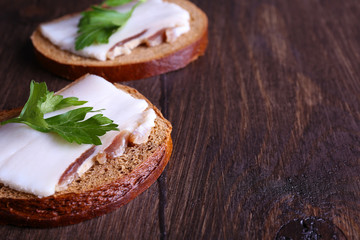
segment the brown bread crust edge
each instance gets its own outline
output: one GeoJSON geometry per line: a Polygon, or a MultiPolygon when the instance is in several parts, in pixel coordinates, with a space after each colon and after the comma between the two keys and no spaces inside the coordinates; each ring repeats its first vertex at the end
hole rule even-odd
{"type": "Polygon", "coordinates": [[[10,224],[19,226],[42,227],[52,227],[69,225],[78,223],[82,221],[94,218],[110,212],[124,205],[133,199],[152,185],[161,174],[167,164],[171,154],[172,148],[172,140],[168,137],[168,141],[161,146],[154,154],[140,165],[126,177],[107,185],[99,187],[98,189],[79,194],[67,194],[56,196],[52,196],[40,199],[0,199],[0,224],[10,224]]]}
{"type": "MultiPolygon", "coordinates": [[[[122,62],[122,56],[116,58],[112,62],[110,60],[103,62],[80,57],[70,53],[66,53],[64,58],[64,52],[53,45],[47,39],[43,37],[38,29],[32,34],[31,38],[35,51],[36,57],[42,66],[49,71],[57,75],[61,76],[70,80],[74,80],[87,73],[89,73],[101,76],[111,82],[136,80],[145,78],[180,69],[184,67],[205,53],[206,48],[208,44],[208,23],[207,16],[202,11],[189,1],[169,0],[183,7],[189,11],[193,22],[197,21],[201,22],[200,26],[196,26],[196,30],[189,30],[191,31],[178,39],[187,39],[185,40],[180,40],[181,44],[175,48],[172,52],[164,54],[156,55],[151,59],[146,58],[142,59],[142,54],[137,54],[136,48],[130,55],[134,55],[134,59],[130,61],[122,62]],[[191,37],[192,33],[195,37],[191,37]]],[[[160,45],[156,50],[158,52],[162,45],[160,45]]],[[[143,53],[147,54],[146,49],[143,53]]],[[[150,49],[149,52],[155,51],[150,49]]]]}
{"type": "MultiPolygon", "coordinates": [[[[162,144],[158,146],[154,153],[145,160],[127,175],[112,182],[84,192],[76,193],[67,193],[63,194],[59,193],[48,197],[42,198],[30,197],[32,198],[0,198],[0,224],[8,224],[20,226],[39,227],[43,228],[69,225],[78,223],[82,221],[94,218],[113,211],[126,204],[151,186],[161,174],[168,162],[172,153],[171,125],[162,115],[160,111],[154,106],[135,89],[121,85],[115,85],[126,91],[135,97],[145,99],[161,119],[166,122],[168,130],[168,134],[162,144]]],[[[0,121],[13,117],[18,115],[21,109],[14,109],[0,112],[0,121]]]]}

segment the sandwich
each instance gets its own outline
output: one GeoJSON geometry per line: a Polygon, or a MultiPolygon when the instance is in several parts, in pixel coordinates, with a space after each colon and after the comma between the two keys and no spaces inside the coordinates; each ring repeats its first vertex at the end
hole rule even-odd
{"type": "Polygon", "coordinates": [[[188,0],[148,0],[130,1],[106,0],[103,5],[95,6],[83,13],[71,14],[49,22],[41,24],[33,33],[31,37],[37,59],[43,67],[60,76],[73,80],[87,73],[95,74],[103,77],[112,82],[119,79],[123,81],[140,79],[157,75],[182,68],[204,54],[208,41],[207,31],[208,27],[208,19],[204,12],[188,0]],[[122,5],[116,2],[127,3],[122,5]]]}
{"type": "Polygon", "coordinates": [[[114,85],[98,76],[89,74],[82,77],[56,93],[49,92],[44,83],[32,83],[29,100],[22,109],[17,109],[0,112],[0,142],[3,146],[0,157],[0,223],[34,227],[53,227],[73,224],[108,213],[127,203],[148,188],[158,178],[168,162],[172,150],[171,125],[162,115],[160,111],[135,89],[119,84],[114,85]]]}

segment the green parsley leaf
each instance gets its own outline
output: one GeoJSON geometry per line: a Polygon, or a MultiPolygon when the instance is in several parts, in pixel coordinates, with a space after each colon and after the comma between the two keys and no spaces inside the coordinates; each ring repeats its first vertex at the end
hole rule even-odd
{"type": "Polygon", "coordinates": [[[79,144],[85,143],[90,144],[101,145],[101,142],[98,136],[102,136],[108,131],[117,130],[117,124],[113,124],[113,121],[109,119],[101,114],[97,114],[83,121],[87,113],[91,112],[93,108],[91,107],[83,107],[81,108],[75,109],[59,115],[46,119],[46,122],[51,126],[52,130],[56,132],[65,139],[70,142],[75,142],[79,144]]]}
{"type": "Polygon", "coordinates": [[[69,97],[64,99],[63,96],[59,95],[55,95],[54,92],[48,92],[45,98],[40,105],[40,109],[44,114],[47,113],[72,106],[76,106],[85,104],[88,101],[79,101],[78,98],[74,97],[69,97]]]}
{"type": "Polygon", "coordinates": [[[44,114],[41,110],[40,105],[44,102],[41,102],[45,99],[47,92],[48,94],[46,83],[37,83],[33,81],[30,84],[30,95],[28,100],[24,106],[19,116],[15,118],[2,122],[1,125],[8,123],[23,123],[36,130],[43,132],[48,132],[48,125],[43,117],[44,114]]]}
{"type": "MultiPolygon", "coordinates": [[[[141,0],[132,7],[130,11],[123,13],[121,13],[111,9],[107,9],[99,6],[92,6],[92,10],[81,13],[83,15],[79,22],[78,27],[78,35],[75,41],[75,50],[80,50],[95,43],[96,44],[108,43],[110,36],[114,33],[120,28],[125,25],[128,20],[131,16],[136,7],[140,4],[146,0],[141,0]]],[[[113,0],[109,4],[115,4],[115,2],[121,2],[113,0]]]]}
{"type": "Polygon", "coordinates": [[[126,4],[134,0],[107,0],[103,3],[106,4],[108,6],[115,7],[113,6],[118,6],[126,4]]]}
{"type": "Polygon", "coordinates": [[[71,110],[65,113],[44,119],[44,114],[47,113],[73,106],[83,105],[87,101],[80,101],[75,97],[64,98],[60,95],[55,95],[54,92],[49,92],[45,83],[37,83],[32,81],[30,85],[30,95],[28,100],[18,117],[1,122],[1,126],[8,123],[23,123],[36,130],[43,132],[55,132],[70,143],[75,142],[79,144],[91,144],[100,145],[101,143],[99,136],[103,135],[108,131],[117,130],[117,124],[114,124],[113,121],[101,114],[97,114],[85,120],[86,114],[92,112],[94,112],[92,107],[83,107],[71,110]]]}

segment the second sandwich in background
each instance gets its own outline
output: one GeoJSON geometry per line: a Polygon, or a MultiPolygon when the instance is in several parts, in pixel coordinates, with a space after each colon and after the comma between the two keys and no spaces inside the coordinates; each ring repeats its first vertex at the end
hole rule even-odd
{"type": "Polygon", "coordinates": [[[87,11],[80,14],[72,14],[40,25],[31,37],[38,60],[48,70],[68,79],[73,80],[87,73],[97,74],[112,82],[134,80],[149,77],[182,68],[204,54],[208,41],[208,22],[206,14],[188,0],[149,0],[145,1],[133,1],[124,5],[109,7],[109,3],[115,1],[106,1],[104,6],[93,6],[92,10],[87,11]],[[112,31],[103,30],[108,28],[112,31]]]}

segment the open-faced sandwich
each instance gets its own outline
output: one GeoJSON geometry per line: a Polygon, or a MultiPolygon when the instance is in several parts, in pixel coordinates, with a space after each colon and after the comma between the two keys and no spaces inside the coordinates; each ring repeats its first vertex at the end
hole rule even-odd
{"type": "Polygon", "coordinates": [[[181,68],[205,53],[208,40],[207,36],[208,22],[206,15],[192,3],[186,0],[106,0],[102,5],[96,6],[82,13],[68,15],[47,23],[41,24],[31,36],[37,57],[41,64],[51,72],[69,79],[73,80],[87,73],[97,74],[113,82],[139,79],[149,77],[181,68]]]}
{"type": "Polygon", "coordinates": [[[0,223],[38,227],[49,227],[73,224],[107,213],[125,204],[149,187],[159,176],[167,164],[172,150],[171,125],[162,115],[159,110],[137,91],[129,87],[117,84],[113,85],[102,78],[94,75],[86,75],[77,80],[55,94],[48,91],[45,83],[31,83],[30,97],[23,108],[0,113],[0,143],[2,147],[0,157],[0,223]]]}

